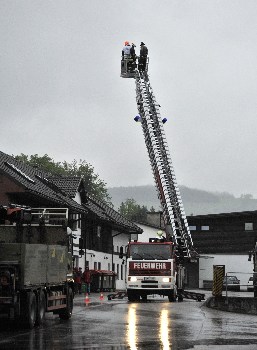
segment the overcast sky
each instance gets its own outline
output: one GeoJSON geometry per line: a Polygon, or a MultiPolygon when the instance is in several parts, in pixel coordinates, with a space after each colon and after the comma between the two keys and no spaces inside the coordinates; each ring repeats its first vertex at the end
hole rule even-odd
{"type": "Polygon", "coordinates": [[[154,184],[140,122],[136,123],[133,119],[137,112],[135,85],[134,79],[120,79],[120,60],[121,52],[125,39],[136,43],[138,54],[140,42],[144,41],[150,51],[149,77],[156,98],[161,107],[161,114],[168,119],[165,130],[178,183],[190,187],[212,191],[225,191],[238,196],[244,193],[250,193],[257,196],[257,0],[146,0],[134,1],[112,0],[0,0],[0,108],[1,124],[0,133],[1,151],[10,154],[47,154],[57,161],[85,160],[93,165],[96,173],[106,182],[108,187],[154,184]]]}

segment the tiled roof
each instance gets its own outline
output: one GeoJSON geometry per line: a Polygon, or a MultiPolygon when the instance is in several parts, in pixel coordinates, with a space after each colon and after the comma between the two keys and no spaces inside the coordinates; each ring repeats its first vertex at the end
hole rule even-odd
{"type": "Polygon", "coordinates": [[[79,189],[82,179],[82,177],[74,176],[49,176],[48,179],[51,182],[59,188],[64,192],[71,198],[74,198],[79,189]]]}
{"type": "Polygon", "coordinates": [[[83,184],[83,180],[79,177],[73,176],[62,176],[58,177],[22,162],[0,151],[0,172],[4,173],[21,185],[28,192],[32,193],[37,196],[47,199],[59,205],[64,206],[79,212],[92,212],[100,219],[108,222],[112,225],[131,233],[142,233],[143,230],[111,208],[105,203],[94,198],[88,197],[86,203],[82,205],[79,204],[72,199],[83,184]]]}
{"type": "Polygon", "coordinates": [[[94,198],[88,197],[87,203],[84,205],[88,210],[92,212],[96,215],[101,219],[103,220],[124,228],[131,233],[136,233],[140,234],[144,231],[143,230],[132,222],[127,219],[109,206],[105,203],[94,198]]]}
{"type": "Polygon", "coordinates": [[[49,180],[49,174],[43,171],[38,168],[35,168],[16,159],[0,151],[0,171],[6,174],[13,179],[22,186],[28,192],[30,192],[38,196],[49,200],[55,203],[69,208],[79,212],[86,212],[85,208],[76,202],[72,199],[53,182],[49,180]]]}

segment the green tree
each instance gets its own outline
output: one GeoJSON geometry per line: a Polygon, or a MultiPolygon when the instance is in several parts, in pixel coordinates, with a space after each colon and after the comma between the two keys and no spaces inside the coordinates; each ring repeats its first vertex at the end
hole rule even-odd
{"type": "Polygon", "coordinates": [[[241,194],[240,197],[240,199],[249,200],[253,199],[253,195],[251,194],[241,194]]]}
{"type": "Polygon", "coordinates": [[[99,178],[99,175],[94,172],[94,167],[90,164],[83,160],[78,161],[74,160],[70,163],[66,161],[60,162],[55,162],[51,157],[46,154],[43,156],[39,156],[38,154],[30,155],[21,154],[15,156],[16,159],[33,166],[37,166],[41,169],[53,175],[62,175],[83,177],[85,188],[89,195],[91,195],[96,198],[107,203],[112,206],[111,199],[108,193],[105,182],[99,178]]]}
{"type": "Polygon", "coordinates": [[[151,205],[150,211],[151,213],[155,213],[156,211],[154,207],[152,206],[151,205]]]}
{"type": "Polygon", "coordinates": [[[138,205],[134,199],[126,199],[126,201],[121,203],[121,204],[118,210],[121,215],[132,221],[145,222],[146,222],[148,209],[147,208],[146,206],[142,206],[138,205]]]}

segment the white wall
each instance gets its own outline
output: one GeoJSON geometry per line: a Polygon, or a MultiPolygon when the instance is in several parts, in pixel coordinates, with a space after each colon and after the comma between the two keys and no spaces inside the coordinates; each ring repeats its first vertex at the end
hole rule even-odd
{"type": "MultiPolygon", "coordinates": [[[[213,280],[213,265],[225,265],[225,273],[228,273],[228,275],[233,275],[237,276],[240,281],[241,286],[246,285],[249,278],[253,273],[253,263],[248,261],[248,255],[227,255],[224,254],[220,255],[211,255],[201,256],[199,260],[199,288],[203,288],[203,280],[213,280]]],[[[241,287],[241,289],[246,289],[246,287],[241,287]]]]}
{"type": "MultiPolygon", "coordinates": [[[[115,272],[117,272],[117,266],[119,266],[119,275],[116,281],[116,289],[119,290],[125,290],[125,282],[126,270],[126,266],[125,262],[126,260],[125,256],[124,259],[120,259],[118,255],[114,253],[113,262],[115,265],[115,272]],[[123,271],[123,278],[122,280],[121,268],[123,271]]],[[[114,238],[114,252],[119,252],[121,245],[123,248],[123,250],[125,254],[125,249],[128,244],[129,239],[129,235],[127,234],[121,234],[115,237],[114,238]]]]}
{"type": "Polygon", "coordinates": [[[160,231],[156,228],[154,228],[150,226],[136,223],[137,226],[143,229],[144,232],[142,234],[138,234],[138,241],[141,242],[149,242],[149,238],[155,238],[156,236],[157,231],[160,231]]]}
{"type": "MultiPolygon", "coordinates": [[[[79,257],[79,247],[74,247],[73,250],[73,256],[75,256],[77,261],[76,260],[75,265],[78,264],[78,267],[81,267],[84,272],[85,264],[85,256],[83,256],[79,257]]],[[[77,228],[74,232],[73,230],[72,233],[75,237],[73,240],[73,243],[77,245],[79,244],[79,238],[81,238],[81,228],[77,228]]],[[[73,200],[79,204],[81,204],[81,195],[78,191],[73,199],[73,200]]],[[[78,218],[78,215],[77,216],[78,218]]]]}
{"type": "MultiPolygon", "coordinates": [[[[115,264],[115,272],[118,273],[116,281],[116,290],[125,290],[125,278],[126,274],[125,267],[125,259],[120,259],[118,254],[122,245],[124,252],[129,240],[129,235],[122,233],[113,238],[114,254],[109,254],[101,252],[90,250],[86,250],[86,260],[89,261],[89,269],[94,269],[95,262],[97,263],[97,267],[99,262],[101,263],[101,270],[112,270],[112,258],[113,260],[113,264],[115,264]]],[[[112,234],[113,235],[117,234],[118,232],[113,231],[112,234]]]]}

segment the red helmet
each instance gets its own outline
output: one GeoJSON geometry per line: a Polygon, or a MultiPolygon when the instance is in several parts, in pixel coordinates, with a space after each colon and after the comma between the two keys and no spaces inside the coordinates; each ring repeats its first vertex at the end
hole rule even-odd
{"type": "Polygon", "coordinates": [[[125,43],[125,46],[129,45],[129,41],[125,41],[124,45],[125,43]]]}

